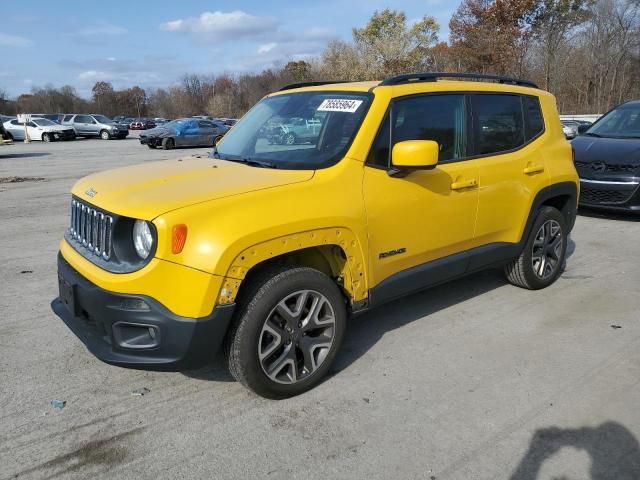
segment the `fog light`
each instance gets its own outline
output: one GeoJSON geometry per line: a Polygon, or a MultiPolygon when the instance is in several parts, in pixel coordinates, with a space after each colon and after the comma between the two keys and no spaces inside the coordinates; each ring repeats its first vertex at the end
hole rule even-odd
{"type": "Polygon", "coordinates": [[[137,324],[125,322],[118,322],[113,325],[113,336],[116,344],[121,348],[136,349],[146,349],[159,347],[160,342],[160,332],[158,327],[146,324],[137,324]]]}

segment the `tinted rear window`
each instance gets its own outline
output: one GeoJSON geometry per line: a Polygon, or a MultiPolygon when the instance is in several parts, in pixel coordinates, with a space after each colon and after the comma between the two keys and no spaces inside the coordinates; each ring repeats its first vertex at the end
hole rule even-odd
{"type": "Polygon", "coordinates": [[[522,96],[525,120],[525,128],[526,140],[527,142],[536,137],[544,131],[544,122],[540,105],[538,98],[525,96],[523,98],[522,96]]]}
{"type": "Polygon", "coordinates": [[[525,140],[521,97],[517,95],[501,94],[476,94],[472,96],[474,122],[475,146],[476,154],[484,155],[509,151],[524,145],[525,140]]]}

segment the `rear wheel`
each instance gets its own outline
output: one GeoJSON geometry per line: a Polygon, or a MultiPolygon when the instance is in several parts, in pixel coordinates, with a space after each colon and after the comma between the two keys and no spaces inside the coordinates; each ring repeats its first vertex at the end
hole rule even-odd
{"type": "Polygon", "coordinates": [[[279,267],[264,272],[249,282],[238,301],[237,313],[226,339],[225,351],[231,373],[241,383],[259,395],[274,399],[286,398],[305,392],[318,384],[328,371],[336,355],[344,335],[347,315],[344,299],[336,284],[324,274],[311,268],[291,268],[279,267]]]}
{"type": "Polygon", "coordinates": [[[42,136],[42,141],[46,142],[50,142],[52,139],[51,135],[48,133],[43,133],[42,136]]]}
{"type": "Polygon", "coordinates": [[[162,141],[162,148],[165,150],[169,150],[174,148],[175,146],[175,142],[173,138],[164,138],[162,141]]]}
{"type": "Polygon", "coordinates": [[[155,146],[157,145],[148,143],[147,145],[149,149],[154,149],[157,147],[155,146]]]}
{"type": "Polygon", "coordinates": [[[106,130],[102,130],[100,133],[100,138],[103,140],[108,140],[110,139],[110,135],[108,131],[106,130]]]}
{"type": "Polygon", "coordinates": [[[552,207],[542,207],[533,225],[521,255],[505,267],[505,273],[510,283],[523,288],[535,290],[544,288],[552,284],[562,273],[566,260],[567,234],[566,222],[561,212],[552,207]]]}

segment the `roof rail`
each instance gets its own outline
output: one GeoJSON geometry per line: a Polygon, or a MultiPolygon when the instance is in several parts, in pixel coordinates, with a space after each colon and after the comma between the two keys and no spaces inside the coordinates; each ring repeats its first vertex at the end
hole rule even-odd
{"type": "Polygon", "coordinates": [[[302,82],[290,84],[283,87],[278,91],[284,91],[292,89],[299,88],[315,86],[319,86],[332,84],[345,83],[345,81],[313,81],[311,82],[302,82]]]}
{"type": "Polygon", "coordinates": [[[536,84],[530,81],[526,80],[503,76],[495,75],[471,73],[457,73],[435,72],[427,72],[423,73],[413,73],[395,76],[386,79],[379,84],[379,86],[396,85],[414,82],[434,82],[441,78],[458,78],[484,80],[493,80],[503,84],[508,84],[538,88],[536,84]]]}

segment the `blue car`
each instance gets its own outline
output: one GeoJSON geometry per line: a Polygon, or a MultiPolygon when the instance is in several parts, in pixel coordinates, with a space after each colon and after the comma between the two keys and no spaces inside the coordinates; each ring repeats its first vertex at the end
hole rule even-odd
{"type": "Polygon", "coordinates": [[[147,146],[152,149],[160,147],[166,150],[178,147],[196,147],[200,146],[209,147],[213,146],[214,142],[218,142],[230,128],[230,127],[221,122],[215,120],[211,120],[188,118],[182,118],[167,123],[140,134],[140,143],[147,146]]]}

